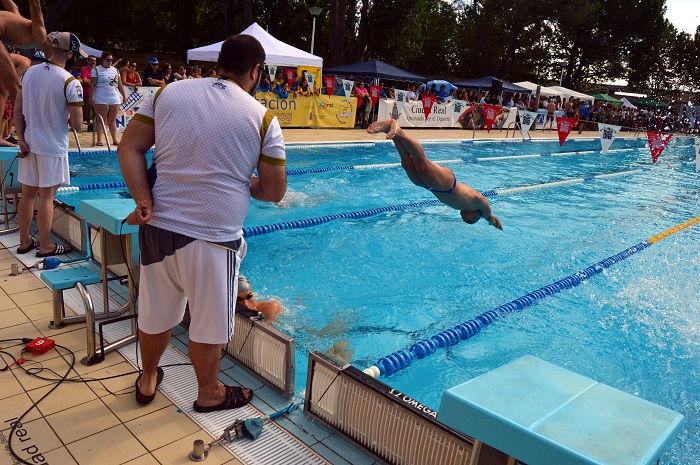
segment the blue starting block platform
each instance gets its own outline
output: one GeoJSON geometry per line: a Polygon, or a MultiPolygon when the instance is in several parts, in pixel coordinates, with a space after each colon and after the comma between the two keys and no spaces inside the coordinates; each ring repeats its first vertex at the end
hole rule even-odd
{"type": "Polygon", "coordinates": [[[474,438],[478,441],[510,456],[510,464],[516,459],[529,465],[650,465],[656,463],[664,450],[674,441],[682,426],[683,416],[673,411],[531,356],[525,356],[492,371],[444,392],[437,420],[474,438]]]}

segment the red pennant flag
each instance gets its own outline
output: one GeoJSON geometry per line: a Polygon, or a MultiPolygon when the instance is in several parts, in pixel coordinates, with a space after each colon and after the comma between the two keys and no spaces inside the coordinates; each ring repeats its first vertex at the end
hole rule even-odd
{"type": "Polygon", "coordinates": [[[487,130],[489,133],[494,122],[500,111],[500,107],[492,105],[484,105],[484,114],[486,122],[487,130]]]}
{"type": "Polygon", "coordinates": [[[369,94],[372,102],[372,106],[375,107],[379,98],[382,87],[377,85],[370,85],[369,88],[369,94]]]}
{"type": "Polygon", "coordinates": [[[335,86],[335,81],[336,81],[335,77],[328,76],[324,76],[324,84],[326,88],[328,96],[332,95],[333,90],[335,86]]]}
{"type": "Polygon", "coordinates": [[[293,85],[295,78],[295,74],[293,69],[291,68],[287,68],[286,71],[286,76],[288,83],[290,87],[293,85]]]}
{"type": "Polygon", "coordinates": [[[557,116],[556,121],[560,146],[562,146],[564,142],[567,138],[570,133],[577,123],[574,118],[570,118],[557,116]]]}
{"type": "Polygon", "coordinates": [[[652,156],[653,163],[655,164],[667,145],[671,138],[673,134],[671,133],[664,134],[664,133],[653,131],[648,131],[647,133],[649,145],[652,156]]]}
{"type": "Polygon", "coordinates": [[[422,100],[422,104],[423,106],[425,119],[427,120],[432,109],[432,107],[436,100],[436,96],[424,94],[421,96],[422,100]]]}

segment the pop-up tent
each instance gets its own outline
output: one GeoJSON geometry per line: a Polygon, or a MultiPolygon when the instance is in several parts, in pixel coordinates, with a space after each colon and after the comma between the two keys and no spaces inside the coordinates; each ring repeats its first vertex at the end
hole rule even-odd
{"type": "MultiPolygon", "coordinates": [[[[538,85],[529,81],[522,81],[520,82],[516,82],[515,85],[530,89],[533,94],[536,94],[536,92],[538,85]]],[[[550,97],[558,95],[557,93],[544,86],[540,86],[540,96],[550,97]]]]}
{"type": "Polygon", "coordinates": [[[377,60],[362,62],[348,65],[330,68],[324,70],[324,74],[328,75],[345,76],[355,76],[394,80],[401,81],[408,81],[419,82],[428,80],[425,77],[418,75],[377,60]]]}
{"type": "MultiPolygon", "coordinates": [[[[287,67],[305,66],[322,67],[324,62],[322,58],[289,45],[275,38],[263,29],[256,23],[254,23],[240,33],[255,37],[262,45],[266,53],[265,64],[287,67]]],[[[223,41],[213,44],[188,50],[187,55],[187,61],[201,61],[214,62],[218,61],[219,54],[223,41]]]]}
{"type": "Polygon", "coordinates": [[[614,103],[618,104],[623,102],[622,101],[618,99],[607,94],[594,94],[592,95],[596,101],[602,101],[608,103],[614,103]]]}
{"type": "Polygon", "coordinates": [[[97,57],[98,59],[101,57],[102,51],[88,46],[81,42],[81,49],[89,56],[91,55],[97,57]]]}
{"type": "Polygon", "coordinates": [[[581,93],[564,87],[556,86],[550,86],[548,89],[557,93],[555,94],[561,96],[565,99],[568,100],[569,97],[573,97],[582,100],[587,100],[591,102],[595,100],[593,96],[581,93]]]}
{"type": "MultiPolygon", "coordinates": [[[[453,84],[459,87],[465,87],[469,89],[477,89],[477,91],[480,87],[483,92],[491,88],[493,80],[498,78],[491,76],[486,76],[484,77],[455,82],[453,80],[453,84]]],[[[523,93],[531,93],[530,89],[516,85],[502,79],[502,89],[504,92],[523,93]]]]}

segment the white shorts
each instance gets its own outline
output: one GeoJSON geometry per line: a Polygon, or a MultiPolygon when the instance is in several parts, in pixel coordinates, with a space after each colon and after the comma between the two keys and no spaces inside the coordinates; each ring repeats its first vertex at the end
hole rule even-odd
{"type": "Polygon", "coordinates": [[[109,94],[107,95],[103,95],[97,94],[94,98],[94,104],[113,105],[122,105],[122,95],[117,93],[116,95],[109,94]]]}
{"type": "Polygon", "coordinates": [[[227,247],[191,238],[145,224],[140,230],[139,237],[141,256],[138,321],[140,330],[148,334],[159,334],[171,329],[182,321],[187,302],[190,314],[189,339],[195,342],[209,344],[227,344],[233,336],[234,320],[238,281],[237,277],[240,264],[246,253],[247,243],[241,238],[236,250],[231,244],[227,247]]]}
{"type": "Polygon", "coordinates": [[[69,161],[67,156],[63,157],[43,156],[30,152],[27,157],[19,159],[18,174],[18,181],[22,184],[30,186],[43,188],[70,184],[70,180],[69,161]]]}

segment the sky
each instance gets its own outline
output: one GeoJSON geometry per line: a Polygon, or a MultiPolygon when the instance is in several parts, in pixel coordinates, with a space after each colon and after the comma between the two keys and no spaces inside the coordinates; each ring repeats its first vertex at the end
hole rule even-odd
{"type": "Polygon", "coordinates": [[[690,33],[691,35],[695,33],[696,29],[700,24],[700,0],[666,0],[666,9],[667,7],[666,18],[680,31],[690,33]]]}

